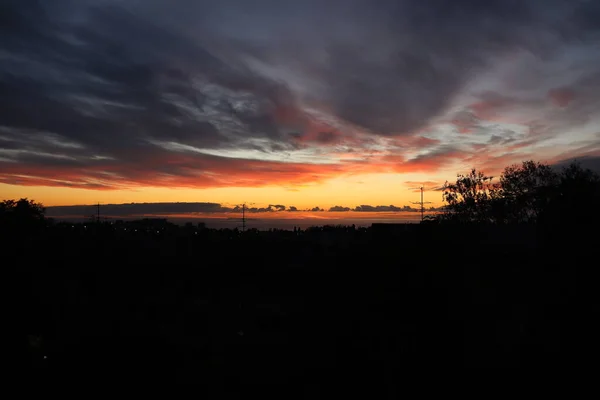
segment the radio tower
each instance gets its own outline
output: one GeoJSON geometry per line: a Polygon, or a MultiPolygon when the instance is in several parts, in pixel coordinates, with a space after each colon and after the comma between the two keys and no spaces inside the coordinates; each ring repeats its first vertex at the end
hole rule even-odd
{"type": "MultiPolygon", "coordinates": [[[[242,215],[241,222],[241,227],[242,231],[246,231],[247,225],[246,210],[248,209],[248,205],[251,205],[255,203],[247,203],[245,202],[241,204],[231,204],[235,213],[239,212],[241,208],[242,215]]],[[[239,223],[240,219],[236,217],[232,218],[230,219],[232,219],[239,223]]],[[[240,227],[237,223],[235,229],[239,229],[240,227]]]]}
{"type": "Polygon", "coordinates": [[[424,187],[422,186],[418,188],[412,188],[415,189],[420,189],[420,198],[421,196],[420,202],[412,202],[412,204],[416,204],[420,205],[421,217],[421,221],[425,220],[424,219],[424,204],[429,204],[432,202],[424,202],[424,187]]]}
{"type": "Polygon", "coordinates": [[[245,213],[245,209],[246,205],[245,202],[242,206],[242,230],[244,233],[246,226],[245,213]]]}
{"type": "Polygon", "coordinates": [[[97,210],[91,214],[84,215],[85,219],[89,219],[90,223],[94,223],[94,222],[99,225],[101,222],[110,219],[110,217],[106,217],[106,216],[102,217],[100,211],[100,203],[98,202],[97,204],[93,206],[97,210]]]}

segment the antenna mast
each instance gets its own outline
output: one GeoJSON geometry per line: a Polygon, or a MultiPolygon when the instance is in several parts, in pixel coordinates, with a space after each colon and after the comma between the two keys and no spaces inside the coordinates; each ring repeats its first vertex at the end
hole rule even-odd
{"type": "Polygon", "coordinates": [[[424,203],[423,199],[424,193],[423,186],[421,186],[421,201],[420,199],[421,207],[421,221],[423,221],[424,217],[424,203]]]}
{"type": "Polygon", "coordinates": [[[245,209],[246,205],[245,202],[242,206],[242,230],[244,233],[246,226],[245,213],[245,209]]]}
{"type": "Polygon", "coordinates": [[[412,202],[412,204],[416,204],[420,205],[421,219],[422,222],[424,219],[424,204],[428,204],[432,202],[424,202],[424,186],[421,186],[417,189],[420,189],[420,202],[412,202]]]}

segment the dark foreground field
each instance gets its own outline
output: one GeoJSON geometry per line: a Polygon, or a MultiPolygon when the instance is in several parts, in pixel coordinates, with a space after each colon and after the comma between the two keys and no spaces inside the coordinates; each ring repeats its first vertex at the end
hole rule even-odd
{"type": "Polygon", "coordinates": [[[117,378],[132,380],[158,379],[182,383],[205,384],[232,391],[244,384],[292,385],[296,393],[316,393],[335,382],[367,382],[382,390],[398,383],[405,369],[432,369],[578,366],[586,362],[597,350],[596,248],[593,234],[579,232],[576,227],[556,233],[525,227],[503,229],[413,226],[412,231],[379,233],[372,230],[337,229],[309,232],[245,232],[181,229],[171,232],[137,233],[91,227],[53,227],[26,239],[13,236],[4,239],[20,277],[19,295],[14,305],[18,315],[18,357],[28,376],[40,380],[88,379],[107,381],[117,378]]]}

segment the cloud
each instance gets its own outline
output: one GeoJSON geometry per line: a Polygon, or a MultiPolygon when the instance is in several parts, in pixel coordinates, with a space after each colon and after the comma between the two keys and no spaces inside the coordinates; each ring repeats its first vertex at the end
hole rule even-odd
{"type": "Polygon", "coordinates": [[[465,153],[459,149],[451,146],[446,146],[442,147],[439,147],[431,151],[424,153],[405,161],[400,164],[399,169],[404,172],[434,172],[451,163],[455,160],[462,159],[465,155],[465,153]]]}
{"type": "Polygon", "coordinates": [[[553,88],[548,91],[548,97],[556,106],[561,107],[566,107],[575,99],[575,95],[574,91],[568,88],[553,88]]]}
{"type": "MultiPolygon", "coordinates": [[[[118,204],[103,204],[100,206],[102,215],[106,215],[114,217],[131,217],[148,215],[213,214],[233,213],[238,214],[242,212],[242,206],[237,206],[231,207],[216,203],[204,202],[206,203],[179,203],[140,203],[118,204]]],[[[97,211],[97,205],[74,205],[72,206],[57,206],[47,207],[47,214],[50,217],[63,216],[74,216],[81,217],[95,215],[97,211]]],[[[246,207],[246,213],[263,213],[280,212],[286,210],[286,206],[282,205],[270,205],[266,207],[246,207]]],[[[296,207],[290,207],[288,211],[297,211],[296,207]]]]}
{"type": "Polygon", "coordinates": [[[334,132],[319,132],[317,136],[317,140],[318,142],[327,144],[332,143],[336,141],[338,137],[334,132]]]}
{"type": "Polygon", "coordinates": [[[597,156],[587,156],[562,160],[558,161],[554,165],[558,167],[565,167],[569,165],[574,162],[579,164],[582,168],[591,170],[600,175],[600,151],[597,156]]]}
{"type": "Polygon", "coordinates": [[[386,212],[409,211],[414,211],[410,206],[398,207],[392,205],[388,206],[377,206],[365,205],[361,205],[354,208],[353,211],[362,212],[386,212]]]}
{"type": "MultiPolygon", "coordinates": [[[[66,186],[80,188],[117,189],[141,186],[158,186],[200,188],[207,187],[284,185],[298,185],[322,180],[345,173],[345,166],[333,164],[320,164],[251,160],[213,156],[182,152],[166,152],[149,148],[145,153],[132,154],[128,159],[117,162],[110,158],[95,158],[85,162],[68,158],[55,158],[41,162],[34,153],[27,163],[10,162],[0,162],[0,182],[27,185],[66,186]]],[[[370,165],[356,165],[355,170],[370,170],[370,165]]]]}
{"type": "Polygon", "coordinates": [[[595,120],[600,104],[600,54],[597,43],[599,8],[597,2],[557,0],[531,1],[420,0],[342,1],[257,1],[233,0],[226,2],[171,1],[59,0],[53,2],[8,0],[1,7],[3,23],[0,51],[0,183],[60,186],[101,190],[141,186],[192,187],[290,185],[321,181],[346,173],[377,172],[436,172],[485,155],[494,163],[514,151],[514,158],[523,157],[537,145],[551,156],[558,151],[551,141],[562,135],[590,136],[584,128],[595,120]]]}
{"type": "MultiPolygon", "coordinates": [[[[360,212],[420,212],[421,210],[420,206],[417,208],[410,206],[406,205],[401,207],[397,207],[393,205],[386,206],[384,205],[375,206],[369,205],[361,205],[356,207],[351,211],[360,212]]],[[[442,208],[430,207],[425,207],[425,211],[440,211],[442,208]]]]}
{"type": "MultiPolygon", "coordinates": [[[[129,204],[104,204],[100,206],[101,214],[105,216],[122,217],[142,216],[147,215],[193,214],[233,212],[231,208],[225,207],[218,203],[131,203],[129,204]]],[[[81,218],[96,215],[97,211],[97,205],[74,205],[70,206],[57,206],[47,207],[46,211],[47,217],[74,216],[81,218]]]]}
{"type": "MultiPolygon", "coordinates": [[[[16,144],[19,151],[3,152],[0,173],[4,182],[22,184],[43,184],[101,188],[113,185],[100,183],[99,170],[117,173],[124,178],[114,185],[149,184],[150,176],[167,174],[187,186],[214,186],[219,184],[197,175],[192,183],[188,177],[218,170],[223,164],[237,164],[213,153],[236,150],[243,155],[236,159],[252,158],[258,168],[258,159],[269,160],[269,154],[296,150],[297,146],[280,120],[283,113],[298,114],[300,119],[305,119],[297,108],[295,97],[285,85],[258,75],[242,65],[227,63],[180,33],[149,20],[110,1],[98,6],[83,2],[68,2],[73,14],[39,3],[26,6],[13,1],[6,7],[7,17],[14,21],[3,34],[2,53],[4,57],[0,81],[3,131],[3,142],[16,144]],[[165,165],[161,160],[179,158],[183,152],[185,161],[165,165]],[[43,171],[49,166],[53,169],[52,180],[43,171]],[[70,171],[76,168],[80,171],[77,175],[70,171]]],[[[275,169],[292,170],[294,166],[284,165],[275,169]]],[[[279,162],[265,163],[265,169],[279,162]]],[[[234,171],[242,170],[239,160],[234,171]]]]}
{"type": "MultiPolygon", "coordinates": [[[[266,207],[245,207],[245,212],[252,213],[279,212],[287,210],[285,205],[269,205],[266,207]]],[[[227,211],[229,211],[239,213],[243,212],[243,206],[238,205],[227,211]]]]}
{"type": "MultiPolygon", "coordinates": [[[[100,215],[115,218],[132,218],[148,216],[170,216],[174,217],[183,215],[194,216],[225,214],[242,214],[242,206],[226,206],[219,203],[203,202],[189,203],[181,202],[173,203],[167,202],[165,203],[138,203],[116,204],[100,204],[100,215]]],[[[95,216],[97,212],[97,204],[85,205],[53,206],[47,207],[46,213],[47,217],[62,218],[73,218],[80,219],[95,216]]],[[[381,206],[361,205],[354,208],[343,206],[335,206],[327,210],[317,207],[305,210],[305,212],[420,212],[420,208],[409,206],[396,207],[392,205],[388,206],[381,206]]],[[[254,214],[286,212],[301,212],[296,207],[292,206],[287,207],[283,205],[271,205],[264,207],[246,207],[246,213],[254,214]]],[[[436,207],[429,207],[427,211],[436,211],[436,207]]]]}
{"type": "Polygon", "coordinates": [[[348,207],[338,206],[334,206],[328,209],[329,212],[346,212],[351,210],[352,209],[348,207]]]}

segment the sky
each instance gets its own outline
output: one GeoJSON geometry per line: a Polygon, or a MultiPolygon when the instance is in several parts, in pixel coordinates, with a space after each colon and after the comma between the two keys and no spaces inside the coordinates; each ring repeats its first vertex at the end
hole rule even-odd
{"type": "Polygon", "coordinates": [[[193,212],[218,212],[200,204],[214,204],[227,212],[243,202],[255,210],[279,211],[324,209],[333,212],[403,213],[421,199],[417,187],[424,186],[429,208],[443,205],[439,186],[474,167],[496,176],[505,166],[527,160],[557,163],[575,158],[598,166],[600,149],[600,2],[591,0],[306,0],[302,1],[240,0],[5,0],[0,5],[0,198],[28,197],[49,206],[137,203],[197,203],[193,212]]]}

